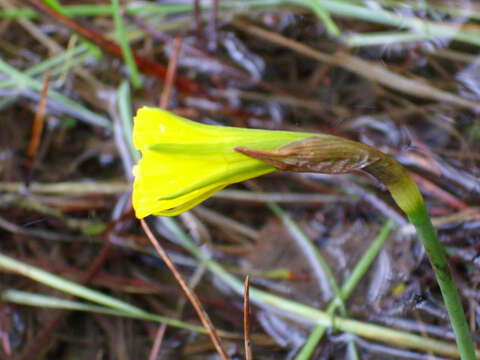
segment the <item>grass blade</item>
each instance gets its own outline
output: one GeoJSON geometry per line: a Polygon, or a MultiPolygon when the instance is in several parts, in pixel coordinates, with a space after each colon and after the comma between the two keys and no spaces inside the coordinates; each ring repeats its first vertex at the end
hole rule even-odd
{"type": "Polygon", "coordinates": [[[122,51],[124,60],[126,64],[129,69],[129,73],[131,81],[135,88],[140,88],[142,85],[142,81],[139,74],[134,57],[127,39],[126,33],[121,14],[120,9],[119,0],[112,0],[112,7],[117,36],[117,40],[119,41],[122,51]]]}
{"type": "MultiPolygon", "coordinates": [[[[65,96],[51,89],[48,92],[48,98],[61,105],[64,111],[77,118],[93,125],[106,128],[111,128],[111,122],[105,117],[95,113],[65,96]]],[[[40,94],[42,87],[42,82],[38,80],[34,79],[18,70],[7,63],[0,59],[0,71],[6,74],[17,82],[17,86],[21,87],[25,87],[34,91],[40,94]]]]}

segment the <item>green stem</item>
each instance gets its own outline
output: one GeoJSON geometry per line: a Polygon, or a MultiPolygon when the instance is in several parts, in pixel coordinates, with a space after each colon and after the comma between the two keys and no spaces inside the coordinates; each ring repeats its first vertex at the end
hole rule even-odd
{"type": "Polygon", "coordinates": [[[118,41],[122,50],[123,56],[125,63],[129,69],[129,73],[131,81],[135,88],[140,88],[143,84],[137,68],[135,60],[127,38],[125,29],[120,11],[120,7],[119,0],[111,0],[112,4],[113,17],[114,19],[118,41]]]}
{"type": "MultiPolygon", "coordinates": [[[[475,356],[475,351],[458,292],[450,272],[444,251],[438,239],[419,189],[405,168],[395,160],[377,150],[371,150],[377,152],[378,161],[374,161],[363,169],[375,177],[387,187],[396,203],[407,215],[410,221],[415,227],[424,245],[428,257],[431,263],[447,309],[455,336],[461,360],[473,360],[475,356]]],[[[365,146],[358,144],[358,148],[365,146]]],[[[372,153],[372,159],[376,156],[372,153]]]]}
{"type": "Polygon", "coordinates": [[[290,170],[302,172],[335,173],[345,173],[360,169],[370,174],[385,185],[400,208],[405,212],[416,229],[424,244],[428,256],[431,262],[442,293],[454,332],[462,360],[471,360],[475,358],[472,340],[457,290],[450,273],[444,252],[438,240],[427,211],[420,191],[406,169],[399,163],[389,156],[367,145],[337,137],[328,137],[324,135],[316,135],[295,141],[276,150],[258,150],[237,147],[236,150],[256,159],[266,162],[281,170],[290,170]],[[342,169],[335,168],[331,164],[341,163],[342,169]],[[367,165],[360,163],[358,159],[362,159],[367,165]]]}
{"type": "Polygon", "coordinates": [[[475,359],[475,352],[469,328],[467,324],[463,309],[457,289],[450,272],[444,251],[437,237],[436,232],[431,222],[424,204],[422,209],[413,215],[409,215],[409,219],[416,229],[424,245],[428,257],[431,263],[445,303],[456,339],[459,352],[462,360],[471,360],[475,359]]]}
{"type": "Polygon", "coordinates": [[[324,24],[325,28],[330,36],[335,37],[337,37],[341,35],[341,33],[339,29],[335,23],[332,19],[330,15],[322,6],[319,0],[310,0],[310,5],[312,10],[317,16],[324,24]]]}

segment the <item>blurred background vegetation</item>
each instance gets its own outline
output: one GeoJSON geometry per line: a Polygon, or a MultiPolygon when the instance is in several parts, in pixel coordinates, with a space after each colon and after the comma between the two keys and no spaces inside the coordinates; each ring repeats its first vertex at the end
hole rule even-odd
{"type": "MultiPolygon", "coordinates": [[[[476,1],[316,0],[191,0],[179,1],[0,0],[0,266],[1,271],[0,350],[1,359],[214,359],[220,357],[174,277],[159,258],[133,215],[130,201],[131,167],[139,157],[131,142],[131,117],[141,105],[163,106],[178,114],[200,122],[244,127],[330,133],[364,142],[390,155],[406,166],[422,191],[454,273],[475,342],[479,343],[480,217],[480,133],[478,111],[480,107],[480,6],[476,1]]],[[[239,284],[248,273],[251,286],[264,290],[265,298],[252,296],[250,309],[251,349],[254,359],[431,359],[456,357],[454,341],[433,273],[414,230],[380,184],[364,174],[335,176],[286,173],[276,173],[231,187],[189,212],[175,219],[151,218],[148,223],[209,314],[231,359],[245,358],[243,293],[239,284]]]]}

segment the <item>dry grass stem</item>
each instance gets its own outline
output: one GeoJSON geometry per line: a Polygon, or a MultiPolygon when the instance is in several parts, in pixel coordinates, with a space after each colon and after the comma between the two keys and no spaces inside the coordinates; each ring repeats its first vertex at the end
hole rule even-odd
{"type": "Polygon", "coordinates": [[[160,107],[166,109],[168,105],[169,100],[176,73],[178,58],[179,53],[182,41],[181,36],[177,36],[173,41],[172,48],[172,54],[169,61],[166,74],[165,81],[165,86],[162,92],[160,102],[160,107]]]}
{"type": "Polygon", "coordinates": [[[30,182],[33,172],[35,165],[35,160],[39,145],[44,124],[46,106],[50,75],[50,71],[47,71],[44,76],[43,85],[40,95],[40,100],[35,114],[30,141],[27,152],[26,177],[26,185],[28,186],[30,182]]]}
{"type": "Polygon", "coordinates": [[[253,35],[258,36],[271,42],[288,48],[305,56],[330,64],[342,67],[356,74],[378,83],[388,88],[410,95],[429,99],[475,110],[480,107],[480,103],[466,99],[445,91],[440,90],[423,82],[418,81],[404,77],[389,70],[384,66],[355,57],[342,52],[338,52],[332,55],[324,53],[301,43],[278,34],[240,20],[236,20],[232,22],[237,28],[253,35]]]}
{"type": "Polygon", "coordinates": [[[165,331],[167,326],[166,323],[162,323],[158,328],[157,332],[156,333],[155,340],[153,345],[149,356],[149,360],[156,360],[158,357],[162,342],[164,337],[165,331]]]}
{"type": "Polygon", "coordinates": [[[246,360],[253,360],[251,344],[250,327],[250,313],[249,290],[249,276],[247,275],[245,279],[244,286],[244,324],[244,335],[245,357],[246,360]]]}
{"type": "Polygon", "coordinates": [[[226,352],[209,317],[195,293],[191,290],[164,249],[160,245],[156,238],[144,220],[142,218],[140,222],[145,233],[160,256],[174,276],[182,288],[198,315],[203,325],[208,331],[210,337],[219,355],[221,356],[222,360],[231,359],[226,352]]]}

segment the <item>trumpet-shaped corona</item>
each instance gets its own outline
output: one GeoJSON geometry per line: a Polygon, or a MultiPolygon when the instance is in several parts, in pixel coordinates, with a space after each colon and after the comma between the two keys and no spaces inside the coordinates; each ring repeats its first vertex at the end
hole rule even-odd
{"type": "Polygon", "coordinates": [[[228,185],[275,171],[274,167],[264,162],[249,157],[233,150],[238,146],[264,150],[276,149],[295,140],[311,136],[312,134],[281,131],[271,131],[207,125],[191,121],[157,108],[144,107],[139,109],[134,119],[133,139],[136,148],[142,152],[142,158],[133,169],[135,179],[133,189],[133,205],[137,217],[142,218],[151,214],[157,215],[174,216],[188,210],[228,185]]]}

